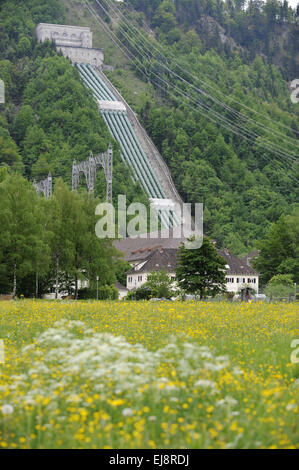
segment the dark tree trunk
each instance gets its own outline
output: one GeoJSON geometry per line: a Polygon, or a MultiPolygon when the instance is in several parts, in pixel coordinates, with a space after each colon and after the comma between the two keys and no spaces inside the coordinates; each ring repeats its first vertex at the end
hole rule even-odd
{"type": "Polygon", "coordinates": [[[56,277],[55,284],[56,282],[55,287],[55,299],[59,298],[58,297],[58,274],[59,262],[59,258],[57,255],[56,260],[56,277]]]}
{"type": "Polygon", "coordinates": [[[74,297],[76,301],[78,298],[78,278],[77,273],[76,271],[75,278],[75,290],[74,297]]]}
{"type": "Polygon", "coordinates": [[[39,280],[39,276],[38,272],[36,272],[36,276],[35,289],[35,298],[38,298],[38,290],[39,280]]]}
{"type": "Polygon", "coordinates": [[[14,267],[13,284],[13,293],[12,298],[15,299],[16,295],[17,279],[17,266],[15,262],[14,267]]]}

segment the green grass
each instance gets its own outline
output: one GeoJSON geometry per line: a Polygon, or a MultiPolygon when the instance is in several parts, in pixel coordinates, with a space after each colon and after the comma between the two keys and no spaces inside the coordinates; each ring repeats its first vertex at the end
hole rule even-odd
{"type": "Polygon", "coordinates": [[[291,341],[298,337],[298,306],[294,304],[246,304],[182,302],[149,303],[145,302],[70,302],[21,301],[0,303],[0,335],[5,345],[5,362],[0,368],[0,446],[5,448],[298,448],[298,365],[291,363],[291,341]]]}

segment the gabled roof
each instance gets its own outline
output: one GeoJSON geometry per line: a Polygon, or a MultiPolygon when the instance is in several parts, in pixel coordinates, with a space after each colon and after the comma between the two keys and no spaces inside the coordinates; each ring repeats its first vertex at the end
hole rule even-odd
{"type": "MultiPolygon", "coordinates": [[[[163,269],[168,272],[175,272],[177,261],[177,248],[156,248],[155,250],[144,253],[144,258],[137,263],[127,273],[128,275],[140,273],[148,273],[154,271],[158,271],[163,269]]],[[[223,257],[226,263],[226,275],[255,276],[259,275],[253,268],[249,266],[242,260],[230,253],[226,248],[222,250],[217,250],[219,255],[223,257]]]]}
{"type": "Polygon", "coordinates": [[[129,262],[133,262],[147,259],[151,253],[157,249],[178,249],[187,239],[187,229],[185,235],[183,226],[169,229],[165,229],[149,233],[143,236],[133,237],[129,237],[114,241],[114,245],[116,249],[124,253],[124,259],[129,262]]]}
{"type": "Polygon", "coordinates": [[[259,253],[259,251],[258,250],[254,250],[246,256],[240,259],[244,262],[244,263],[250,266],[251,266],[252,262],[253,261],[258,257],[259,253]]]}
{"type": "Polygon", "coordinates": [[[244,259],[240,259],[235,256],[232,254],[226,249],[221,249],[223,250],[217,250],[219,254],[219,255],[223,257],[227,265],[227,269],[226,274],[229,275],[229,274],[234,275],[253,275],[257,276],[258,274],[252,267],[248,265],[244,259]]]}
{"type": "Polygon", "coordinates": [[[175,271],[176,267],[177,257],[177,248],[166,249],[160,248],[149,253],[146,260],[141,261],[138,263],[131,269],[127,273],[128,275],[133,274],[149,273],[153,271],[159,271],[163,269],[167,272],[171,273],[175,271]]]}
{"type": "MultiPolygon", "coordinates": [[[[144,235],[146,236],[132,238],[130,237],[115,241],[114,246],[120,251],[124,253],[125,260],[136,265],[127,273],[129,274],[149,272],[164,269],[169,272],[174,272],[176,267],[176,257],[178,248],[187,240],[187,236],[184,237],[183,230],[179,227],[174,229],[158,231],[144,235]]],[[[226,249],[217,249],[218,253],[223,257],[226,262],[227,268],[226,275],[247,275],[256,276],[259,274],[249,264],[247,258],[240,259],[231,253],[226,249]]],[[[250,257],[254,258],[258,252],[252,252],[250,257]]]]}

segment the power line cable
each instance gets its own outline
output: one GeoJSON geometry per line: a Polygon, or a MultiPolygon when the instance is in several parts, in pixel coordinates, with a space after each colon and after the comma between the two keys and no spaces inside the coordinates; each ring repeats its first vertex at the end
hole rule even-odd
{"type": "MultiPolygon", "coordinates": [[[[123,22],[127,25],[131,32],[135,30],[135,38],[137,38],[137,33],[143,39],[145,48],[152,53],[153,49],[157,51],[161,57],[165,60],[166,64],[170,60],[145,36],[131,23],[127,19],[116,5],[110,0],[102,0],[112,7],[112,10],[117,11],[119,15],[123,18],[123,22]],[[145,44],[148,43],[150,47],[150,50],[145,44]]],[[[245,108],[251,112],[256,114],[268,120],[273,121],[270,117],[264,115],[242,103],[230,96],[229,97],[216,88],[215,85],[212,86],[198,77],[195,76],[188,71],[188,69],[184,68],[173,59],[174,65],[181,69],[185,73],[186,73],[195,80],[199,80],[206,86],[216,92],[245,108]]],[[[236,113],[238,117],[246,120],[248,119],[252,120],[250,117],[246,116],[225,104],[221,102],[214,97],[206,93],[202,90],[197,89],[193,84],[187,81],[182,77],[177,74],[166,66],[163,62],[160,62],[163,67],[171,73],[175,75],[187,84],[192,87],[197,91],[201,93],[205,93],[210,99],[215,100],[220,104],[231,110],[231,112],[236,113]]],[[[294,140],[296,143],[296,140],[290,137],[286,136],[280,132],[273,129],[268,128],[260,123],[260,125],[269,130],[271,134],[276,133],[290,140],[294,140]]],[[[293,133],[299,134],[299,132],[287,126],[282,123],[277,122],[276,125],[283,127],[289,131],[293,133]]],[[[98,5],[102,8],[102,6],[98,0],[95,0],[98,5]]]]}
{"type": "MultiPolygon", "coordinates": [[[[244,135],[243,131],[244,132],[254,139],[250,140],[256,144],[257,144],[255,138],[263,138],[259,135],[251,132],[234,123],[232,123],[222,116],[216,113],[209,108],[205,103],[201,103],[197,101],[195,103],[199,106],[203,106],[205,110],[211,113],[216,116],[220,120],[223,126],[223,122],[230,126],[228,130],[233,130],[231,126],[235,126],[235,128],[239,130],[239,135],[248,139],[248,136],[244,135]]],[[[120,42],[115,33],[110,30],[106,25],[103,25],[111,38],[111,34],[114,36],[113,40],[114,44],[124,52],[124,47],[127,53],[125,54],[129,60],[134,61],[136,68],[140,70],[142,74],[146,76],[147,80],[149,80],[149,72],[145,73],[136,63],[136,59],[144,68],[144,65],[137,59],[134,54],[132,58],[132,53],[128,50],[126,46],[120,42]],[[115,42],[114,38],[117,40],[115,42]]],[[[285,154],[281,152],[280,148],[268,142],[264,142],[263,144],[260,143],[257,145],[262,146],[274,153],[278,156],[282,156],[294,161],[294,156],[285,154]]],[[[177,87],[171,83],[167,82],[160,76],[159,76],[153,72],[150,73],[155,76],[160,80],[165,83],[166,86],[170,86],[175,89],[181,94],[188,98],[194,102],[194,98],[187,94],[183,92],[177,87]]],[[[92,12],[97,19],[100,18],[96,12],[92,12]]],[[[108,14],[109,12],[104,8],[102,9],[108,14]]],[[[157,86],[156,82],[153,83],[157,86]]]]}
{"type": "MultiPolygon", "coordinates": [[[[144,70],[139,67],[130,56],[130,52],[119,40],[115,34],[109,29],[101,18],[98,14],[91,10],[90,12],[95,18],[98,22],[102,24],[107,33],[111,38],[116,46],[125,54],[130,61],[133,61],[137,69],[139,69],[142,74],[148,79],[148,74],[145,74],[144,70]],[[123,49],[124,49],[128,52],[126,54],[123,49]]],[[[220,124],[208,115],[204,111],[193,107],[190,103],[186,103],[186,105],[195,111],[200,113],[207,117],[216,124],[220,124]]],[[[228,129],[236,134],[240,135],[250,141],[252,140],[236,131],[235,129],[230,126],[223,125],[228,129]]],[[[160,85],[156,82],[156,86],[165,92],[165,88],[160,85]]],[[[297,185],[297,181],[293,179],[289,174],[288,177],[289,179],[297,185]]],[[[173,94],[168,90],[168,94],[170,94],[173,98],[178,99],[178,97],[173,94]]],[[[262,157],[268,161],[272,163],[272,159],[266,158],[264,154],[262,157]]],[[[286,161],[279,160],[284,164],[286,161]]],[[[256,145],[257,143],[255,140],[254,142],[256,145]]],[[[133,55],[134,59],[137,58],[133,55]]],[[[258,145],[261,146],[260,142],[258,145]]],[[[293,162],[292,160],[289,161],[293,162]]],[[[180,91],[182,94],[181,90],[180,91]]]]}

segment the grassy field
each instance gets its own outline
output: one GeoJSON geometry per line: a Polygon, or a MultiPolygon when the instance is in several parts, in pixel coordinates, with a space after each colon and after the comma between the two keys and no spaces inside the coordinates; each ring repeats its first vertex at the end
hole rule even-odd
{"type": "Polygon", "coordinates": [[[0,336],[5,346],[5,361],[0,367],[0,448],[294,448],[298,447],[298,366],[291,361],[291,342],[298,337],[298,307],[294,304],[242,304],[186,302],[145,303],[125,302],[54,302],[26,301],[0,302],[0,336]]]}

